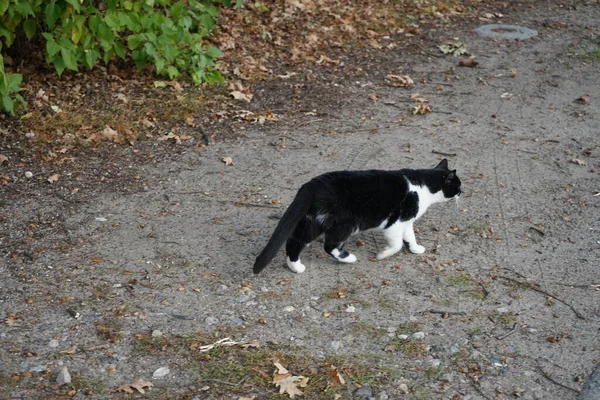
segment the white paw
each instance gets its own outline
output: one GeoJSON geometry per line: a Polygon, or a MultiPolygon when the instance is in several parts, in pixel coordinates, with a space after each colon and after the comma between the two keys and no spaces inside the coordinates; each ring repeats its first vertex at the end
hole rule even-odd
{"type": "Polygon", "coordinates": [[[296,262],[292,262],[289,257],[287,257],[286,262],[288,267],[294,272],[298,273],[302,273],[304,272],[306,268],[301,262],[299,259],[296,262]]]}
{"type": "Polygon", "coordinates": [[[418,254],[421,254],[425,252],[425,247],[417,244],[415,244],[408,247],[412,253],[418,254]]]}
{"type": "Polygon", "coordinates": [[[356,256],[350,253],[349,254],[346,258],[337,258],[338,261],[345,263],[353,263],[357,261],[357,260],[356,256]]]}

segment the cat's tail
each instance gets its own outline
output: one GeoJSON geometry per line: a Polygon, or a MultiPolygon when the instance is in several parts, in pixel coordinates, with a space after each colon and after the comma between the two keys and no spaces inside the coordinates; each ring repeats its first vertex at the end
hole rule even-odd
{"type": "Polygon", "coordinates": [[[314,190],[312,185],[306,184],[301,187],[293,201],[283,215],[265,248],[262,251],[256,259],[253,268],[254,275],[260,273],[276,255],[279,249],[287,240],[291,236],[299,221],[306,215],[312,204],[314,196],[314,190]]]}

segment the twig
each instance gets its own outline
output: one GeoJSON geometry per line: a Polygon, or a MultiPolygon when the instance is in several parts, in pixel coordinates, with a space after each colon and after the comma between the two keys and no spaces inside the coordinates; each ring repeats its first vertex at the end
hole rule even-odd
{"type": "Polygon", "coordinates": [[[581,314],[572,306],[566,302],[556,296],[545,291],[539,288],[538,285],[527,282],[522,282],[518,280],[508,277],[498,275],[498,277],[526,287],[537,292],[545,295],[551,297],[557,301],[560,302],[570,308],[575,314],[579,318],[585,320],[585,317],[581,314]]]}
{"type": "Polygon", "coordinates": [[[531,226],[530,228],[529,226],[529,229],[534,231],[538,233],[543,236],[545,236],[545,233],[541,230],[535,227],[531,226]]]}
{"type": "Polygon", "coordinates": [[[466,313],[461,311],[448,311],[431,309],[426,311],[433,314],[452,315],[466,315],[466,313]]]}
{"type": "Polygon", "coordinates": [[[476,381],[468,374],[467,375],[470,379],[470,381],[472,385],[480,395],[486,399],[490,400],[491,398],[484,393],[476,381]]]}
{"type": "Polygon", "coordinates": [[[436,154],[450,157],[454,157],[458,154],[454,153],[447,153],[434,150],[430,151],[434,154],[436,154]]]}
{"type": "Polygon", "coordinates": [[[480,286],[482,290],[484,295],[484,299],[488,297],[489,293],[488,291],[481,282],[477,281],[475,282],[480,286]]]}
{"type": "Polygon", "coordinates": [[[238,383],[234,383],[226,381],[215,379],[202,379],[205,381],[210,381],[228,385],[236,387],[240,386],[248,377],[246,374],[238,383]]]}
{"type": "Polygon", "coordinates": [[[421,46],[415,43],[412,43],[411,45],[418,48],[418,49],[427,54],[431,56],[437,57],[442,58],[440,57],[445,57],[445,54],[435,54],[430,52],[421,46]]]}
{"type": "Polygon", "coordinates": [[[537,367],[544,377],[551,382],[561,387],[569,390],[574,392],[581,395],[581,391],[570,387],[563,384],[555,380],[538,365],[537,366],[537,367]]]}
{"type": "Polygon", "coordinates": [[[504,334],[497,337],[495,338],[498,340],[502,340],[509,336],[513,334],[517,331],[517,325],[518,324],[514,323],[512,328],[509,332],[504,334]]]}

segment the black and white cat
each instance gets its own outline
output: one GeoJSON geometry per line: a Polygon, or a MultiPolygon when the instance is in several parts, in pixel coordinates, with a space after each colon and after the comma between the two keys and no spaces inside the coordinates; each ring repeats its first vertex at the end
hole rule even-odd
{"type": "Polygon", "coordinates": [[[356,257],[343,248],[350,235],[369,230],[381,230],[389,245],[377,255],[377,260],[391,256],[401,250],[403,242],[407,242],[410,251],[419,254],[424,252],[425,248],[416,242],[413,225],[416,220],[423,215],[430,205],[458,197],[461,193],[461,182],[456,174],[456,170],[449,170],[447,160],[443,159],[434,169],[404,169],[393,171],[374,170],[360,171],[341,171],[326,173],[316,177],[303,185],[279,222],[268,243],[254,263],[253,272],[258,275],[275,256],[280,247],[286,242],[287,265],[294,272],[301,273],[306,270],[298,257],[303,249],[321,234],[325,234],[324,250],[339,262],[352,263],[356,261],[356,257]]]}

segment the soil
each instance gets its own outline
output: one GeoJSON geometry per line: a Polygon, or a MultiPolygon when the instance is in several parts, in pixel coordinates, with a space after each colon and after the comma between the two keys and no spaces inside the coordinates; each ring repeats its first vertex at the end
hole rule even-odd
{"type": "Polygon", "coordinates": [[[235,121],[219,129],[224,132],[206,146],[205,134],[180,141],[140,140],[132,146],[114,144],[80,151],[85,163],[30,164],[24,159],[31,140],[21,136],[1,150],[12,157],[0,169],[5,179],[0,198],[0,309],[4,323],[0,327],[0,397],[9,399],[56,398],[143,398],[186,399],[290,398],[271,383],[276,358],[292,373],[309,377],[303,398],[448,399],[600,399],[598,373],[591,375],[600,362],[600,313],[599,154],[600,85],[598,51],[600,9],[596,1],[521,1],[490,9],[491,16],[441,28],[430,26],[419,40],[402,35],[401,48],[357,49],[331,57],[341,60],[335,71],[323,65],[297,66],[290,77],[257,82],[249,108],[255,113],[270,110],[279,121],[235,121]],[[285,267],[283,251],[259,276],[252,275],[252,264],[302,183],[323,172],[344,169],[432,168],[445,156],[464,182],[461,202],[433,206],[418,223],[417,241],[427,248],[422,256],[405,252],[379,262],[372,259],[384,241],[376,234],[359,235],[348,247],[359,259],[355,264],[340,264],[326,257],[319,241],[302,254],[307,271],[297,275],[285,267]],[[511,24],[538,30],[538,36],[522,41],[496,40],[476,35],[474,28],[487,23],[511,24]],[[459,38],[479,65],[459,66],[460,58],[441,53],[437,46],[459,38]],[[200,347],[227,338],[261,347],[234,346],[202,352],[200,347]],[[131,394],[116,389],[140,378],[154,386],[131,394]],[[410,76],[414,83],[408,87],[396,87],[389,75],[410,76]],[[71,381],[59,386],[55,378],[67,366],[71,381]],[[153,378],[153,373],[166,366],[169,374],[153,378]],[[330,373],[339,370],[343,383],[330,373]]]}

